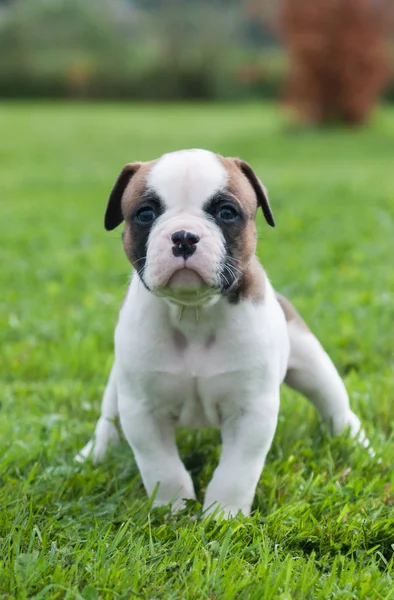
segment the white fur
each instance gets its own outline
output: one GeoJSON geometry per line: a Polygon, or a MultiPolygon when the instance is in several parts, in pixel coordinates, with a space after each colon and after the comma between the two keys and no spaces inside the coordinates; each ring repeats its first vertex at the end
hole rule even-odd
{"type": "MultiPolygon", "coordinates": [[[[172,503],[175,509],[182,507],[185,499],[195,498],[193,483],[179,456],[175,441],[176,426],[220,428],[223,442],[220,461],[206,492],[203,509],[207,513],[220,509],[226,516],[250,512],[255,490],[277,426],[280,386],[287,373],[288,383],[308,396],[337,434],[349,425],[354,437],[360,430],[360,422],[350,409],[346,390],[335,368],[315,337],[292,322],[288,323],[266,276],[263,302],[244,300],[234,305],[205,285],[196,293],[197,301],[191,307],[167,293],[164,298],[145,289],[135,273],[120,315],[115,334],[115,362],[104,396],[101,414],[93,440],[77,456],[81,461],[91,454],[95,463],[102,459],[109,444],[119,441],[113,419],[119,414],[121,427],[133,451],[148,495],[152,494],[159,483],[154,505],[172,503]]],[[[166,204],[167,210],[154,227],[149,238],[145,276],[150,285],[159,290],[176,270],[184,266],[184,259],[172,257],[170,238],[176,228],[191,229],[201,237],[196,254],[186,261],[208,285],[214,283],[224,246],[220,229],[203,218],[202,205],[226,182],[226,171],[215,156],[204,151],[189,151],[163,156],[150,173],[149,185],[158,191],[166,204]]]]}
{"type": "Polygon", "coordinates": [[[171,215],[166,212],[157,221],[154,227],[154,235],[151,234],[147,252],[147,260],[144,275],[145,281],[150,289],[159,292],[168,282],[173,272],[185,268],[185,260],[179,257],[175,257],[172,252],[172,246],[171,235],[175,232],[181,230],[191,231],[199,236],[198,251],[186,260],[188,268],[196,271],[208,286],[215,285],[218,281],[222,258],[225,253],[224,241],[220,230],[213,222],[209,222],[203,214],[202,208],[197,214],[171,215]]]}
{"type": "Polygon", "coordinates": [[[350,427],[350,433],[352,437],[358,436],[360,442],[367,447],[369,443],[365,436],[364,431],[360,429],[361,425],[357,416],[351,411],[347,392],[345,386],[332,362],[315,336],[311,333],[301,328],[294,322],[289,322],[288,327],[291,347],[291,351],[286,380],[287,384],[307,396],[315,406],[323,419],[328,423],[333,434],[340,434],[346,427],[350,427]]]}
{"type": "Polygon", "coordinates": [[[198,149],[193,150],[183,150],[163,155],[155,164],[149,173],[148,186],[160,191],[160,196],[164,201],[169,211],[173,211],[178,215],[184,212],[192,213],[199,209],[202,202],[204,202],[225,186],[229,175],[217,157],[209,151],[198,149]]]}

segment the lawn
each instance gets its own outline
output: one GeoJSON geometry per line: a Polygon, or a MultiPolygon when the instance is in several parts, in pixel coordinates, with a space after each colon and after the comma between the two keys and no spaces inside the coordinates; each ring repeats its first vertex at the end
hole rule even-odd
{"type": "MultiPolygon", "coordinates": [[[[0,597],[6,599],[216,599],[394,599],[394,542],[393,413],[394,375],[394,110],[382,109],[364,130],[288,131],[279,110],[262,105],[162,106],[51,104],[4,104],[0,106],[1,303],[0,540],[0,597]],[[186,147],[203,147],[228,155],[238,155],[250,162],[267,185],[278,227],[271,231],[259,215],[259,255],[277,289],[289,296],[328,350],[345,379],[354,409],[361,416],[377,454],[375,460],[344,437],[330,440],[313,409],[303,398],[283,387],[280,423],[257,492],[253,516],[219,523],[191,519],[200,509],[193,505],[174,518],[162,510],[151,512],[131,452],[125,442],[98,468],[73,463],[73,456],[88,441],[99,413],[101,397],[112,360],[114,323],[129,277],[129,265],[122,254],[120,231],[104,232],[103,213],[113,181],[124,162],[155,157],[166,151],[186,147]]],[[[179,432],[181,453],[195,480],[200,499],[218,459],[220,441],[217,431],[179,432]]]]}

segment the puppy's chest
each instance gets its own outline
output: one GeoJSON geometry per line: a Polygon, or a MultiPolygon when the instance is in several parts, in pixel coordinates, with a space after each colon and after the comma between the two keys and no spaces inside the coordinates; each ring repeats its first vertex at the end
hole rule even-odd
{"type": "MultiPolygon", "coordinates": [[[[219,427],[223,418],[237,410],[245,399],[259,387],[262,369],[253,364],[259,354],[256,350],[256,341],[240,340],[234,335],[209,328],[205,331],[201,327],[196,335],[191,335],[187,328],[183,331],[173,327],[162,329],[155,339],[145,340],[144,349],[132,360],[134,373],[130,382],[141,399],[150,405],[151,409],[158,414],[170,415],[179,426],[196,427],[219,427]]],[[[262,356],[260,352],[259,367],[262,367],[262,356]]]]}
{"type": "Polygon", "coordinates": [[[162,351],[155,352],[155,359],[148,372],[141,378],[141,382],[144,387],[144,392],[155,411],[169,412],[176,422],[182,426],[219,426],[221,418],[219,407],[221,400],[228,395],[229,389],[234,386],[235,375],[232,371],[233,367],[228,360],[226,349],[217,342],[215,334],[209,334],[204,341],[200,340],[187,340],[180,331],[175,330],[169,337],[162,351]]]}

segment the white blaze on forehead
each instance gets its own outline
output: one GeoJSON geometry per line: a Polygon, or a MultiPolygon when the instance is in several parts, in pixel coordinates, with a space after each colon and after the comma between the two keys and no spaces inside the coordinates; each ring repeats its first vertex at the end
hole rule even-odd
{"type": "Polygon", "coordinates": [[[227,172],[214,153],[204,150],[197,149],[193,150],[183,150],[163,155],[154,165],[149,174],[147,181],[148,187],[153,188],[162,199],[168,208],[185,209],[200,208],[212,196],[226,185],[228,177],[227,172]]]}

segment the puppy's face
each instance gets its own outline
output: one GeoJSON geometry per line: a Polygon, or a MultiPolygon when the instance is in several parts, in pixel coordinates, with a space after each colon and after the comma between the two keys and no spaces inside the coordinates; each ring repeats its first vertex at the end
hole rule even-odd
{"type": "Polygon", "coordinates": [[[250,166],[238,159],[224,158],[204,150],[184,150],[164,155],[160,159],[147,163],[133,163],[125,166],[113,188],[108,204],[105,219],[106,229],[113,229],[124,219],[126,223],[123,235],[123,243],[126,254],[146,287],[152,292],[180,303],[194,305],[206,302],[216,295],[229,293],[239,284],[255,251],[256,245],[255,217],[258,206],[262,206],[267,221],[273,226],[274,222],[265,190],[253,172],[250,166]]]}

